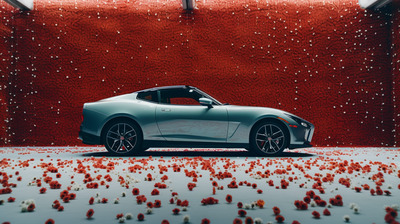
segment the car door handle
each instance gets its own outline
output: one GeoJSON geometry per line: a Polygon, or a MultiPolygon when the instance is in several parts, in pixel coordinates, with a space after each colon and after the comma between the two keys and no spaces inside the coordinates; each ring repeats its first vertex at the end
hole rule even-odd
{"type": "Polygon", "coordinates": [[[170,112],[172,110],[170,109],[166,109],[164,108],[160,110],[163,112],[170,112]]]}

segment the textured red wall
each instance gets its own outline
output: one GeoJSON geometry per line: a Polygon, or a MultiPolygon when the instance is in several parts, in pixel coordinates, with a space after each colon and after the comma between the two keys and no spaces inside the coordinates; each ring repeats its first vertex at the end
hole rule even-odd
{"type": "Polygon", "coordinates": [[[83,103],[155,86],[186,84],[199,87],[222,101],[234,104],[267,106],[282,109],[298,115],[314,123],[317,128],[313,142],[319,146],[394,146],[392,87],[393,78],[391,69],[391,17],[382,13],[361,10],[356,0],[306,1],[213,1],[198,1],[198,9],[189,14],[181,10],[180,1],[88,1],[84,2],[53,0],[35,2],[35,9],[28,13],[14,13],[14,38],[18,45],[13,50],[17,72],[9,77],[12,104],[10,108],[10,128],[5,137],[11,138],[11,145],[75,145],[81,142],[77,140],[83,103]]]}
{"type": "Polygon", "coordinates": [[[12,52],[11,48],[13,44],[12,33],[12,24],[13,22],[12,17],[13,11],[12,7],[6,4],[2,1],[0,4],[0,146],[10,143],[11,141],[10,137],[8,136],[7,129],[9,127],[9,123],[8,98],[9,100],[8,93],[9,93],[8,88],[9,87],[8,83],[9,75],[13,67],[12,62],[12,52]]]}

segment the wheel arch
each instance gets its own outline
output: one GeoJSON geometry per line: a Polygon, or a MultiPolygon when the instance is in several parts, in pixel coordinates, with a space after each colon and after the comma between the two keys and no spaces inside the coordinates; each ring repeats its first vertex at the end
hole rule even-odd
{"type": "Polygon", "coordinates": [[[141,136],[143,137],[143,132],[142,128],[138,122],[136,120],[129,116],[125,115],[119,115],[121,116],[114,117],[110,119],[106,122],[105,123],[102,127],[100,137],[100,142],[101,144],[105,144],[103,138],[104,140],[105,131],[106,129],[109,125],[118,121],[129,121],[133,123],[138,127],[140,132],[141,132],[141,136]]]}
{"type": "Polygon", "coordinates": [[[277,123],[282,125],[284,128],[288,136],[288,140],[287,145],[289,147],[291,140],[291,133],[285,122],[277,117],[265,117],[258,120],[258,121],[254,123],[250,130],[248,138],[250,144],[250,139],[252,135],[252,134],[255,130],[255,127],[260,124],[260,123],[269,121],[277,123]]]}

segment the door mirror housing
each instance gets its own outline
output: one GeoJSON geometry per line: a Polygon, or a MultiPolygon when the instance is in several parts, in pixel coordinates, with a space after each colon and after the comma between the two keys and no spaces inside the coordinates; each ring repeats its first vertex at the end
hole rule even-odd
{"type": "Polygon", "coordinates": [[[207,98],[200,98],[199,101],[200,104],[204,106],[208,106],[210,108],[214,107],[212,105],[212,100],[207,98]]]}

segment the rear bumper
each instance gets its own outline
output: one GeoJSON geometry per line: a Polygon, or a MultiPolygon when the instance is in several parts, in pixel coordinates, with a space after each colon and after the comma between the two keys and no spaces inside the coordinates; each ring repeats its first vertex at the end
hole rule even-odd
{"type": "Polygon", "coordinates": [[[101,140],[100,137],[86,132],[82,131],[82,128],[79,132],[79,139],[81,139],[84,144],[93,145],[99,145],[101,144],[101,140]]]}

